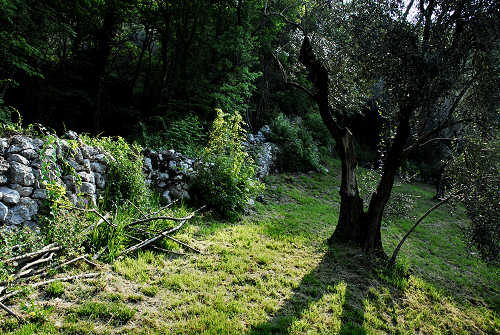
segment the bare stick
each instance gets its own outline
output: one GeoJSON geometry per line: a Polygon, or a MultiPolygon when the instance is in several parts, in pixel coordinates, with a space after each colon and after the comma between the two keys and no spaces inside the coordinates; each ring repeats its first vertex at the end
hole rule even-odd
{"type": "Polygon", "coordinates": [[[100,217],[103,221],[109,224],[111,224],[107,218],[96,210],[97,209],[89,209],[81,208],[64,204],[61,204],[61,206],[66,208],[80,211],[85,212],[90,212],[94,213],[100,217]]]}
{"type": "Polygon", "coordinates": [[[16,262],[21,260],[30,259],[44,254],[50,252],[58,251],[61,250],[61,247],[52,247],[54,248],[44,249],[19,256],[9,259],[4,262],[9,263],[11,263],[16,262]]]}
{"type": "MultiPolygon", "coordinates": [[[[96,223],[98,224],[93,224],[88,227],[85,231],[86,232],[88,232],[99,227],[105,220],[103,218],[99,218],[101,219],[96,223]]],[[[105,214],[107,215],[103,216],[107,219],[109,219],[109,214],[105,214]]]]}
{"type": "Polygon", "coordinates": [[[194,217],[195,213],[201,210],[207,206],[203,206],[198,209],[194,211],[189,215],[185,217],[180,218],[168,216],[162,216],[147,218],[139,220],[137,220],[126,225],[125,228],[130,226],[148,222],[158,220],[165,220],[180,221],[184,222],[194,217]]]}
{"type": "Polygon", "coordinates": [[[0,303],[7,300],[8,299],[22,292],[20,291],[22,290],[18,290],[11,292],[5,295],[0,297],[0,303]]]}
{"type": "Polygon", "coordinates": [[[148,215],[145,213],[138,207],[129,200],[127,199],[126,201],[136,209],[142,216],[142,218],[146,218],[148,215]]]}
{"type": "Polygon", "coordinates": [[[33,288],[35,288],[49,284],[56,281],[63,281],[61,282],[71,281],[79,279],[85,279],[94,278],[100,275],[100,273],[85,273],[87,274],[82,274],[74,276],[58,278],[54,278],[46,281],[35,283],[30,286],[33,288]]]}
{"type": "Polygon", "coordinates": [[[52,260],[55,254],[53,251],[49,256],[45,258],[41,258],[25,265],[18,271],[20,272],[26,270],[33,267],[34,266],[48,262],[52,260]]]}
{"type": "Polygon", "coordinates": [[[102,249],[91,258],[94,260],[96,260],[109,248],[106,246],[102,249]]]}
{"type": "Polygon", "coordinates": [[[176,199],[165,206],[159,209],[158,211],[148,214],[147,217],[150,217],[156,215],[162,211],[168,208],[179,201],[179,199],[176,199]]]}
{"type": "Polygon", "coordinates": [[[173,232],[178,230],[183,226],[186,221],[181,221],[177,226],[171,229],[167,230],[152,238],[143,241],[123,251],[120,256],[131,252],[142,248],[160,239],[173,232]]]}
{"type": "Polygon", "coordinates": [[[395,249],[389,262],[392,266],[395,262],[400,249],[408,237],[423,220],[426,217],[434,210],[438,208],[442,205],[450,200],[452,196],[450,196],[445,199],[444,199],[430,208],[421,216],[401,240],[395,249]]]}
{"type": "MultiPolygon", "coordinates": [[[[148,248],[166,253],[171,253],[177,255],[185,255],[184,253],[180,253],[166,249],[152,245],[148,245],[148,248]]],[[[129,234],[124,234],[128,237],[136,241],[141,242],[142,242],[142,240],[134,236],[129,234]]]]}
{"type": "Polygon", "coordinates": [[[9,314],[15,317],[20,321],[24,321],[22,317],[21,317],[15,313],[2,303],[0,301],[0,308],[1,308],[7,312],[9,314]]]}
{"type": "Polygon", "coordinates": [[[202,252],[197,249],[192,247],[183,242],[172,237],[168,235],[165,235],[164,237],[169,239],[191,250],[197,253],[201,253],[202,252]]]}

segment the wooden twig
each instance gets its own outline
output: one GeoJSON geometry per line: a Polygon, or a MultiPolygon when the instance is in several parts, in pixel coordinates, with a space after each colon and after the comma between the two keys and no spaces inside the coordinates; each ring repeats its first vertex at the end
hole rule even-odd
{"type": "Polygon", "coordinates": [[[142,218],[146,218],[148,215],[142,211],[142,210],[129,200],[127,199],[126,201],[136,209],[142,216],[142,218]]]}
{"type": "Polygon", "coordinates": [[[7,312],[9,314],[15,317],[20,321],[24,321],[24,319],[20,316],[15,313],[2,303],[0,301],[0,308],[1,308],[7,312]]]}
{"type": "Polygon", "coordinates": [[[169,234],[178,230],[183,226],[186,221],[182,221],[175,227],[167,230],[159,234],[152,238],[143,241],[123,251],[120,255],[121,256],[123,255],[142,248],[164,237],[169,234]]]}
{"type": "Polygon", "coordinates": [[[53,252],[61,250],[61,247],[56,246],[58,247],[54,247],[33,252],[22,255],[8,259],[4,262],[8,263],[12,263],[27,259],[31,259],[38,256],[51,252],[53,252]]]}
{"type": "MultiPolygon", "coordinates": [[[[102,218],[101,217],[97,223],[98,224],[93,224],[86,228],[85,232],[87,233],[99,227],[105,220],[102,218]]],[[[109,219],[109,214],[107,214],[103,216],[107,219],[109,219]]]]}
{"type": "Polygon", "coordinates": [[[13,291],[5,295],[0,297],[0,303],[5,301],[10,298],[22,292],[20,291],[22,290],[17,290],[13,291]]]}
{"type": "Polygon", "coordinates": [[[108,248],[106,245],[105,247],[95,254],[92,258],[93,260],[97,260],[108,248]]]}
{"type": "Polygon", "coordinates": [[[165,235],[164,237],[169,239],[197,253],[201,253],[201,251],[188,245],[185,243],[172,237],[168,235],[165,235]]]}
{"type": "Polygon", "coordinates": [[[194,212],[189,215],[185,217],[180,218],[169,216],[162,216],[147,218],[134,221],[126,225],[125,228],[135,225],[152,221],[161,220],[165,220],[180,221],[184,222],[194,217],[194,212]]]}
{"type": "Polygon", "coordinates": [[[64,204],[61,204],[61,206],[66,208],[80,211],[85,212],[90,212],[94,213],[100,217],[103,221],[109,224],[111,224],[107,218],[107,217],[101,214],[100,212],[93,208],[91,209],[81,208],[64,204]]]}
{"type": "MultiPolygon", "coordinates": [[[[148,245],[147,247],[152,249],[166,253],[172,253],[176,255],[185,255],[184,253],[180,253],[166,249],[152,245],[148,245]]],[[[144,241],[132,235],[124,233],[126,234],[124,235],[138,242],[141,242],[144,241]]]]}
{"type": "Polygon", "coordinates": [[[17,272],[21,272],[29,269],[37,265],[41,264],[46,263],[52,260],[55,254],[53,251],[49,256],[45,258],[41,258],[25,265],[17,272]]]}
{"type": "Polygon", "coordinates": [[[63,281],[61,282],[71,281],[79,279],[85,279],[94,278],[100,275],[100,273],[85,273],[87,274],[82,274],[68,277],[56,278],[51,279],[46,281],[35,283],[30,286],[33,288],[35,288],[49,284],[56,281],[63,281]]]}
{"type": "Polygon", "coordinates": [[[164,206],[155,212],[148,214],[147,217],[151,217],[158,214],[159,213],[164,210],[168,208],[179,201],[179,199],[177,199],[164,206]]]}

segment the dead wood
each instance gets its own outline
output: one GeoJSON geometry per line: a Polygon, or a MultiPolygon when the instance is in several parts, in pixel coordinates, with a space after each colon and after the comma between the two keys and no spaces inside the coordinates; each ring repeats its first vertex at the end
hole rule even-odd
{"type": "MultiPolygon", "coordinates": [[[[21,261],[25,260],[29,260],[44,254],[61,250],[61,247],[57,246],[58,247],[53,247],[45,249],[41,249],[41,250],[29,253],[15,257],[8,259],[4,262],[9,263],[18,263],[21,261]]],[[[16,266],[19,264],[13,264],[16,266]]]]}
{"type": "Polygon", "coordinates": [[[1,308],[7,312],[9,314],[15,317],[20,321],[24,321],[24,319],[20,316],[15,313],[2,303],[0,301],[0,308],[1,308]]]}

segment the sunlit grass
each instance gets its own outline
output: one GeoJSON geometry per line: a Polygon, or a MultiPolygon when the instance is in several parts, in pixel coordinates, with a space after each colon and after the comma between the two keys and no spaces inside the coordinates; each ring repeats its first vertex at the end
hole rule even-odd
{"type": "MultiPolygon", "coordinates": [[[[199,216],[178,233],[177,237],[198,247],[203,253],[178,256],[144,251],[116,261],[102,280],[94,284],[74,283],[64,286],[63,307],[55,310],[47,321],[34,328],[27,325],[17,328],[4,322],[2,328],[6,334],[29,334],[31,328],[50,334],[102,334],[106,333],[139,334],[367,334],[378,333],[411,334],[419,333],[430,334],[499,334],[498,301],[500,282],[499,269],[488,266],[471,255],[460,238],[459,223],[465,219],[460,208],[451,214],[449,208],[443,208],[430,215],[409,239],[401,251],[399,270],[386,270],[368,260],[356,247],[341,244],[328,250],[325,241],[333,232],[338,213],[338,181],[336,169],[330,168],[330,174],[282,175],[269,177],[264,203],[257,203],[256,208],[239,223],[227,223],[207,214],[199,216]]],[[[432,205],[433,189],[426,185],[403,185],[402,190],[418,196],[418,201],[410,217],[396,220],[382,229],[384,247],[389,254],[416,217],[432,205]]],[[[50,305],[55,303],[48,298],[43,302],[50,305]]]]}

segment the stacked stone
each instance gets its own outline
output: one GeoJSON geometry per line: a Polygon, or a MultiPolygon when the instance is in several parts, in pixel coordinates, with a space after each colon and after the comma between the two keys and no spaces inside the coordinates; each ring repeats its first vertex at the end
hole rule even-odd
{"type": "Polygon", "coordinates": [[[156,151],[144,148],[143,153],[144,159],[143,170],[146,177],[146,182],[155,187],[160,191],[163,200],[167,202],[177,199],[189,200],[191,197],[189,193],[189,189],[193,179],[194,173],[194,168],[195,160],[189,158],[173,150],[166,150],[156,151]]]}
{"type": "Polygon", "coordinates": [[[66,140],[58,140],[53,145],[45,147],[44,162],[42,162],[41,152],[45,142],[41,139],[26,137],[19,134],[8,139],[0,139],[0,222],[9,225],[32,224],[39,209],[43,204],[43,200],[47,198],[47,193],[42,179],[42,164],[48,164],[47,174],[46,178],[65,186],[68,198],[74,203],[78,203],[78,195],[83,195],[95,203],[99,192],[104,189],[106,168],[104,154],[98,150],[80,143],[80,147],[73,150],[66,140]],[[61,179],[56,172],[65,170],[54,162],[49,162],[55,154],[68,162],[79,176],[82,182],[80,187],[76,187],[77,179],[75,175],[63,175],[61,179]]]}

